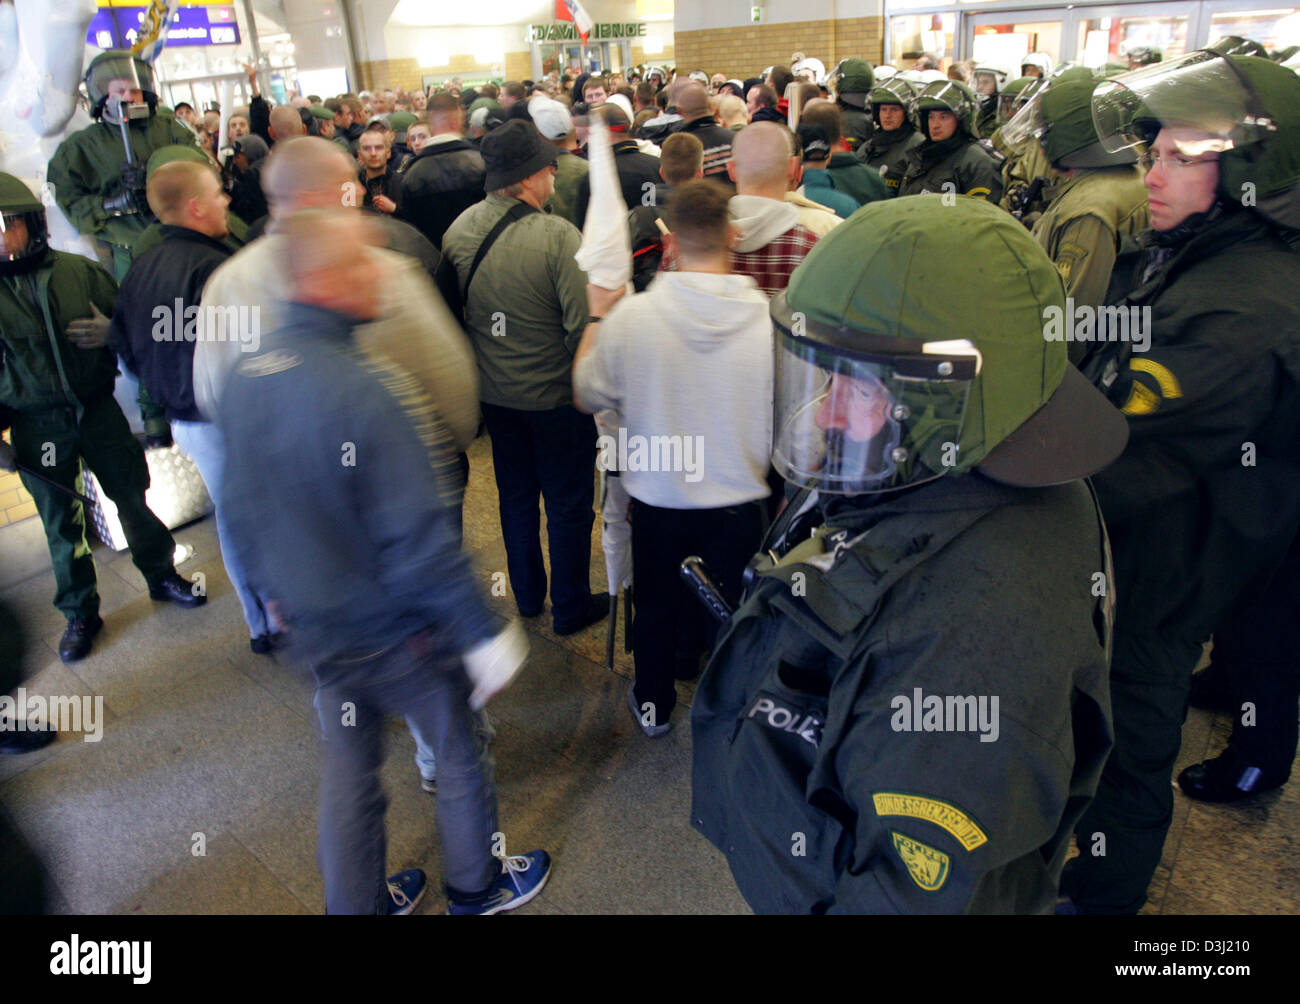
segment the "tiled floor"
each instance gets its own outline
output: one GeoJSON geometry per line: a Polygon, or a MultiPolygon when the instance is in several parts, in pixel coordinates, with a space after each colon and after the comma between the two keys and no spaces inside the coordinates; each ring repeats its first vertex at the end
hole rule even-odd
{"type": "MultiPolygon", "coordinates": [[[[106,627],[89,659],[68,667],[55,654],[63,618],[50,606],[54,576],[39,559],[40,537],[6,527],[2,598],[21,617],[29,635],[25,685],[29,693],[101,695],[106,710],[102,741],[91,743],[67,735],[42,753],[0,759],[0,808],[45,859],[55,884],[53,908],[61,912],[232,913],[321,912],[323,891],[315,862],[317,758],[310,685],[291,666],[249,652],[235,597],[222,568],[211,519],[178,530],[177,539],[195,549],[183,573],[206,572],[210,602],[195,612],[153,604],[128,556],[96,548],[106,627]]],[[[688,825],[690,740],[683,707],[671,736],[653,743],[636,734],[623,702],[632,661],[619,644],[613,673],[604,668],[605,624],[564,640],[549,632],[549,615],[531,622],[532,661],[515,686],[492,703],[501,817],[510,852],[545,846],[557,861],[546,892],[521,913],[746,913],[722,857],[688,825]]],[[[1145,913],[1300,913],[1300,783],[1240,808],[1205,807],[1176,795],[1176,817],[1145,913]]],[[[409,734],[394,721],[383,778],[390,801],[387,819],[391,868],[422,867],[436,879],[440,869],[431,798],[420,791],[409,734]]],[[[471,449],[473,476],[466,504],[466,539],[486,584],[505,567],[488,444],[482,439],[471,449]]],[[[1194,710],[1184,731],[1182,765],[1211,756],[1226,740],[1226,723],[1194,710]]],[[[593,533],[592,585],[605,585],[598,524],[593,533]]],[[[431,893],[419,912],[439,912],[444,901],[431,893]]],[[[505,616],[513,606],[508,597],[491,600],[505,616]]],[[[692,688],[683,684],[680,698],[689,705],[692,688]]]]}

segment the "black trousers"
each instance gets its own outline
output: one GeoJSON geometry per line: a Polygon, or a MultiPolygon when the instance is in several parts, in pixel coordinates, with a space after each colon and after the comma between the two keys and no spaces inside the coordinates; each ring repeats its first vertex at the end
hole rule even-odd
{"type": "Polygon", "coordinates": [[[1296,538],[1278,571],[1251,584],[1234,605],[1231,614],[1215,633],[1211,667],[1217,683],[1229,696],[1234,710],[1234,723],[1230,744],[1242,763],[1259,768],[1272,779],[1283,781],[1289,778],[1297,749],[1300,694],[1300,538],[1296,538]]]}
{"type": "Polygon", "coordinates": [[[695,656],[711,648],[717,630],[711,616],[678,576],[681,562],[692,554],[700,556],[733,605],[739,597],[744,569],[760,545],[764,523],[762,501],[724,508],[684,510],[657,507],[632,499],[633,578],[635,609],[632,631],[636,675],[635,692],[637,706],[653,705],[655,724],[666,724],[676,704],[675,668],[678,655],[695,656]]]}

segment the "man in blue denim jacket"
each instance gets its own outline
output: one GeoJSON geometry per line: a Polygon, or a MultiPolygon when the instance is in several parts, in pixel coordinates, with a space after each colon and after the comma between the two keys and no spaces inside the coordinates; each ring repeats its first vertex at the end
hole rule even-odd
{"type": "Polygon", "coordinates": [[[425,890],[425,875],[412,869],[385,880],[384,796],[379,780],[383,716],[403,714],[432,745],[439,764],[438,816],[450,913],[485,914],[516,908],[540,892],[550,871],[546,851],[505,858],[498,823],[484,702],[513,678],[528,654],[519,625],[499,630],[476,584],[445,497],[446,472],[431,463],[447,433],[433,401],[407,373],[367,357],[354,346],[353,326],[378,315],[378,265],[354,252],[367,239],[361,218],[343,210],[308,210],[286,221],[291,288],[282,327],[265,338],[263,352],[246,357],[231,371],[218,418],[229,444],[222,497],[238,557],[315,675],[324,757],[318,857],[329,913],[410,913],[425,890]]]}

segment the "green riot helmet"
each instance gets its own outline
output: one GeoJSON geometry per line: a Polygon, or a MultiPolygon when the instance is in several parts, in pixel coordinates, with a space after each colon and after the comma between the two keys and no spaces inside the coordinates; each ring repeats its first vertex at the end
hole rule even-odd
{"type": "Polygon", "coordinates": [[[1036,108],[1044,123],[1036,133],[1050,164],[1061,169],[1082,168],[1096,168],[1136,163],[1137,154],[1131,147],[1112,152],[1103,146],[1097,134],[1092,115],[1092,97],[1096,83],[1090,73],[1086,76],[1055,80],[1042,93],[1036,108]]]}
{"type": "Polygon", "coordinates": [[[879,113],[880,106],[887,104],[901,106],[908,115],[919,92],[918,86],[910,80],[899,76],[893,76],[882,85],[873,88],[869,96],[871,112],[876,128],[881,128],[879,113]]]}
{"type": "Polygon", "coordinates": [[[1220,200],[1250,206],[1273,222],[1292,228],[1300,226],[1300,80],[1292,70],[1266,59],[1255,57],[1227,57],[1211,50],[1198,50],[1172,61],[1164,62],[1097,85],[1093,98],[1094,123],[1103,146],[1112,151],[1130,148],[1143,155],[1162,129],[1183,130],[1176,144],[1179,156],[1195,161],[1218,155],[1220,200]]]}
{"type": "Polygon", "coordinates": [[[1038,78],[1021,77],[1007,83],[999,92],[998,99],[998,124],[1002,125],[1009,121],[1018,106],[1018,99],[1023,90],[1038,78]]]}
{"type": "Polygon", "coordinates": [[[101,118],[115,125],[126,119],[146,118],[156,111],[158,99],[153,73],[149,64],[127,51],[112,50],[101,53],[92,60],[84,74],[84,81],[91,107],[92,116],[97,119],[101,118]],[[143,102],[130,102],[126,92],[138,89],[143,93],[143,102]]]}
{"type": "Polygon", "coordinates": [[[1264,46],[1259,43],[1240,36],[1231,35],[1222,37],[1207,45],[1207,49],[1226,56],[1251,56],[1263,58],[1268,58],[1268,53],[1264,46]]]}
{"type": "Polygon", "coordinates": [[[12,174],[0,173],[0,235],[3,239],[0,249],[0,275],[11,275],[30,270],[38,265],[44,258],[48,249],[48,235],[44,206],[23,182],[12,174]]]}
{"type": "Polygon", "coordinates": [[[787,481],[824,492],[854,495],[894,491],[973,469],[1008,484],[1054,484],[1095,473],[1119,454],[1127,435],[1127,419],[1066,362],[1065,343],[1044,337],[1044,318],[1063,310],[1064,294],[1059,275],[1041,247],[1012,216],[980,199],[958,198],[954,206],[936,193],[869,204],[821,239],[769,306],[777,336],[772,463],[787,481]],[[953,258],[977,264],[978,282],[953,286],[953,258]],[[1074,402],[1070,422],[1060,422],[1059,406],[1067,396],[1074,402]]]}
{"type": "Polygon", "coordinates": [[[838,100],[855,108],[863,108],[870,93],[875,85],[874,71],[870,63],[862,59],[848,58],[841,61],[831,73],[831,79],[838,100]]]}
{"type": "Polygon", "coordinates": [[[1041,142],[1046,135],[1050,124],[1043,110],[1043,102],[1047,93],[1054,88],[1072,82],[1085,82],[1090,89],[1097,81],[1092,70],[1079,64],[1062,68],[1054,77],[1034,80],[1021,91],[1019,97],[1020,106],[1014,115],[1001,129],[1002,138],[1010,146],[1017,146],[1030,137],[1041,142]]]}
{"type": "Polygon", "coordinates": [[[947,79],[934,81],[926,85],[917,97],[912,107],[913,115],[919,129],[929,139],[929,112],[938,110],[951,112],[957,119],[958,129],[969,138],[976,137],[977,97],[969,86],[960,82],[947,79]]]}

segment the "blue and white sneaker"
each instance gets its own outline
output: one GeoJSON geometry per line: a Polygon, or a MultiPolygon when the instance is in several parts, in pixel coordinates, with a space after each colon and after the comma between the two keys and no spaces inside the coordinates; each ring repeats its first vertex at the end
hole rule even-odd
{"type": "Polygon", "coordinates": [[[540,892],[548,880],[551,867],[551,859],[545,850],[538,850],[502,859],[502,872],[492,885],[485,899],[477,903],[458,903],[448,898],[448,911],[449,915],[491,915],[515,909],[527,903],[540,892]]]}
{"type": "Polygon", "coordinates": [[[387,887],[390,899],[388,915],[408,915],[413,911],[425,893],[427,885],[427,876],[421,869],[411,869],[387,878],[387,887]]]}

